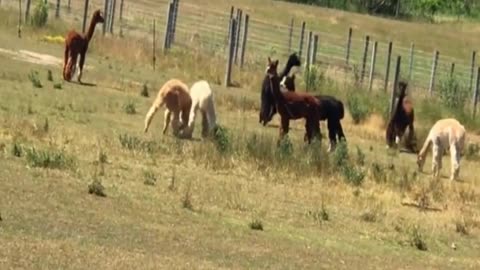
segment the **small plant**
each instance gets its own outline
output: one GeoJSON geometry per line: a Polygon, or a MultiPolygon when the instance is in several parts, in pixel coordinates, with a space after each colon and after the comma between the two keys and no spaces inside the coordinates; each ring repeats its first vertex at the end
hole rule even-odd
{"type": "Polygon", "coordinates": [[[38,150],[33,147],[26,150],[26,158],[27,162],[31,167],[35,167],[55,169],[64,169],[70,167],[74,165],[74,160],[66,155],[63,151],[53,150],[38,150]]]}
{"type": "Polygon", "coordinates": [[[315,221],[320,223],[323,221],[329,221],[329,217],[330,218],[328,213],[323,202],[322,200],[322,202],[321,209],[318,211],[308,211],[308,215],[311,216],[314,220],[315,221]]]}
{"type": "Polygon", "coordinates": [[[140,139],[137,137],[126,134],[120,134],[119,137],[119,141],[122,147],[131,151],[143,151],[147,153],[153,153],[155,150],[157,146],[154,141],[144,141],[140,139]]]}
{"type": "Polygon", "coordinates": [[[172,174],[172,175],[170,179],[170,183],[168,187],[170,191],[175,191],[176,189],[175,183],[176,173],[176,167],[173,167],[172,174]]]}
{"type": "Polygon", "coordinates": [[[387,180],[387,176],[383,167],[379,164],[375,162],[371,164],[371,172],[373,179],[376,183],[385,183],[387,180]]]}
{"type": "Polygon", "coordinates": [[[157,180],[153,172],[149,171],[145,171],[144,174],[144,184],[147,185],[154,186],[157,180]]]}
{"type": "Polygon", "coordinates": [[[287,135],[280,140],[277,150],[278,155],[281,160],[285,160],[289,158],[293,155],[293,145],[288,136],[289,135],[287,135]]]}
{"type": "Polygon", "coordinates": [[[28,104],[27,110],[27,114],[29,114],[30,115],[34,113],[32,108],[31,105],[32,104],[28,104]]]}
{"type": "Polygon", "coordinates": [[[428,250],[427,245],[424,239],[423,240],[424,237],[420,230],[417,226],[414,226],[411,230],[410,235],[411,239],[410,240],[411,245],[422,251],[424,251],[428,250]]]}
{"type": "Polygon", "coordinates": [[[141,96],[145,97],[149,97],[149,93],[147,84],[145,82],[142,87],[142,89],[140,93],[141,96]]]}
{"type": "Polygon", "coordinates": [[[106,153],[102,150],[100,150],[98,154],[98,160],[100,164],[106,164],[108,161],[108,157],[106,153]]]}
{"type": "Polygon", "coordinates": [[[88,193],[91,194],[101,197],[106,197],[105,189],[104,187],[99,180],[95,179],[94,179],[92,183],[88,185],[88,193]]]}
{"type": "Polygon", "coordinates": [[[463,218],[459,220],[455,220],[455,228],[456,232],[461,234],[464,235],[469,235],[468,225],[465,220],[464,218],[463,218]]]}
{"type": "Polygon", "coordinates": [[[54,89],[61,90],[63,88],[62,83],[54,83],[53,86],[54,89]]]}
{"type": "Polygon", "coordinates": [[[368,117],[369,113],[369,105],[366,100],[367,97],[361,97],[360,94],[356,93],[349,93],[347,99],[347,106],[352,117],[354,124],[359,124],[364,121],[368,117]]]}
{"type": "Polygon", "coordinates": [[[342,171],[342,173],[346,182],[355,186],[361,186],[363,182],[365,177],[365,173],[357,168],[353,166],[350,166],[346,165],[348,166],[343,166],[342,171]]]}
{"type": "Polygon", "coordinates": [[[362,151],[358,146],[356,146],[356,150],[357,156],[356,161],[357,165],[362,166],[366,165],[365,164],[365,155],[362,151]]]}
{"type": "Polygon", "coordinates": [[[11,152],[13,156],[17,157],[21,157],[23,154],[22,148],[21,145],[15,142],[12,147],[11,152]]]}
{"type": "Polygon", "coordinates": [[[480,152],[480,147],[479,145],[475,143],[476,144],[468,144],[465,150],[465,158],[468,160],[478,160],[480,156],[479,154],[480,152]]]}
{"type": "Polygon", "coordinates": [[[306,88],[310,91],[314,91],[319,90],[321,86],[325,79],[325,77],[324,72],[320,71],[317,67],[318,66],[311,65],[308,70],[304,73],[305,78],[304,79],[306,83],[306,88]]]}
{"type": "Polygon", "coordinates": [[[454,76],[449,76],[447,79],[441,80],[438,88],[438,92],[441,100],[444,105],[450,109],[454,109],[463,108],[468,97],[468,91],[465,86],[461,85],[459,80],[454,76]]]}
{"type": "Polygon", "coordinates": [[[250,229],[254,230],[258,230],[263,231],[263,225],[261,221],[257,219],[256,219],[249,223],[249,225],[250,229]]]}
{"type": "Polygon", "coordinates": [[[33,87],[38,88],[42,88],[43,86],[40,81],[37,71],[31,71],[28,76],[29,80],[30,80],[33,86],[33,87]]]}
{"type": "Polygon", "coordinates": [[[182,200],[182,204],[183,208],[193,211],[193,206],[191,196],[190,190],[191,186],[191,183],[189,183],[187,187],[187,189],[184,196],[182,200]]]}
{"type": "Polygon", "coordinates": [[[343,140],[339,142],[336,147],[333,156],[333,164],[336,168],[340,168],[348,164],[349,160],[349,155],[347,145],[343,140]]]}
{"type": "Polygon", "coordinates": [[[46,25],[48,18],[48,5],[47,1],[41,0],[37,0],[37,3],[33,11],[30,22],[32,26],[37,27],[42,27],[46,25]]]}
{"type": "Polygon", "coordinates": [[[49,125],[48,118],[45,118],[44,124],[43,126],[43,130],[46,134],[49,130],[49,125]]]}
{"type": "Polygon", "coordinates": [[[124,105],[124,109],[127,114],[136,114],[136,110],[135,105],[133,102],[129,101],[130,102],[126,102],[128,103],[124,105]]]}
{"type": "Polygon", "coordinates": [[[218,125],[217,124],[216,130],[215,128],[213,139],[217,149],[220,153],[225,153],[231,150],[231,141],[229,136],[228,131],[225,127],[218,125]]]}
{"type": "Polygon", "coordinates": [[[360,216],[361,219],[366,222],[372,222],[370,223],[377,222],[384,214],[384,213],[382,209],[382,205],[377,202],[371,202],[369,207],[362,212],[360,216]]]}
{"type": "Polygon", "coordinates": [[[49,81],[53,81],[53,77],[52,72],[49,68],[49,70],[47,70],[47,80],[49,81]]]}

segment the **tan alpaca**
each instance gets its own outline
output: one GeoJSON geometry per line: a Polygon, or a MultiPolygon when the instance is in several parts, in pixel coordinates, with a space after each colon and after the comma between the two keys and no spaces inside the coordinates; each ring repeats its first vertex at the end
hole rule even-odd
{"type": "Polygon", "coordinates": [[[432,169],[434,178],[439,178],[439,173],[442,167],[442,157],[445,149],[449,147],[451,158],[451,173],[450,180],[455,180],[458,178],[460,167],[460,156],[463,150],[465,144],[466,132],[464,126],[459,123],[456,119],[450,118],[446,119],[442,119],[436,122],[431,129],[425,142],[417,157],[417,164],[420,171],[422,171],[429,146],[433,143],[432,155],[432,169]]]}
{"type": "Polygon", "coordinates": [[[147,132],[156,111],[165,104],[166,107],[164,117],[164,121],[163,134],[165,134],[171,121],[173,133],[175,136],[179,135],[179,131],[187,125],[192,101],[189,93],[188,86],[181,81],[176,79],[171,79],[164,84],[160,89],[151,107],[146,115],[144,132],[147,132]]]}

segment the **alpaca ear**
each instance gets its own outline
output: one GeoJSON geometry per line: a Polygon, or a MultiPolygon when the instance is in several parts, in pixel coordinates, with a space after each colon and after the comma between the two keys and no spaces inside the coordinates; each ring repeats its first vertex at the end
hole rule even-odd
{"type": "Polygon", "coordinates": [[[272,58],[268,57],[268,65],[272,64],[271,63],[271,59],[272,58]]]}
{"type": "Polygon", "coordinates": [[[276,60],[275,62],[275,66],[278,66],[279,60],[276,60]]]}

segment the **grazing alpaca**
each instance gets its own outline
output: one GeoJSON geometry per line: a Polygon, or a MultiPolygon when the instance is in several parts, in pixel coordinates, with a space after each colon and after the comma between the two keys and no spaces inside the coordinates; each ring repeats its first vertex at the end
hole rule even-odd
{"type": "MultiPolygon", "coordinates": [[[[329,140],[330,144],[327,151],[329,152],[335,149],[338,136],[338,140],[346,140],[341,123],[344,116],[344,105],[341,101],[334,97],[329,95],[316,95],[315,97],[320,101],[319,114],[319,118],[321,122],[327,120],[327,126],[329,134],[329,140]]],[[[289,90],[294,89],[294,77],[288,76],[283,80],[285,87],[289,90]]]]}
{"type": "Polygon", "coordinates": [[[165,134],[171,120],[172,129],[175,136],[179,135],[181,129],[185,127],[189,119],[188,119],[192,102],[188,89],[188,86],[181,81],[176,79],[171,79],[164,84],[159,91],[155,100],[146,115],[144,130],[145,134],[148,130],[154,115],[159,108],[161,108],[165,103],[166,107],[164,117],[164,121],[163,134],[165,134]],[[173,113],[173,120],[172,118],[173,113]]]}
{"type": "Polygon", "coordinates": [[[71,81],[75,71],[75,67],[77,63],[77,57],[80,56],[79,63],[79,67],[78,82],[81,83],[81,79],[83,71],[83,68],[89,43],[94,33],[95,27],[97,23],[104,23],[104,19],[100,10],[96,10],[93,14],[92,19],[90,25],[86,34],[80,34],[74,30],[69,31],[66,37],[65,42],[64,62],[63,71],[63,78],[67,81],[71,81]]]}
{"type": "Polygon", "coordinates": [[[280,79],[277,72],[278,60],[272,62],[268,57],[268,65],[263,85],[268,87],[267,91],[271,92],[273,96],[276,108],[281,118],[280,135],[278,143],[288,133],[290,120],[305,118],[306,120],[305,126],[306,132],[304,138],[309,144],[315,135],[319,139],[320,132],[319,121],[317,109],[320,105],[320,102],[314,97],[305,93],[289,92],[280,92],[280,79]]]}
{"type": "Polygon", "coordinates": [[[450,118],[446,119],[442,119],[436,122],[430,130],[427,138],[417,157],[417,164],[420,171],[422,171],[429,146],[433,143],[432,154],[432,166],[433,176],[438,179],[439,173],[442,167],[442,157],[445,149],[449,148],[451,159],[451,173],[450,180],[455,180],[458,178],[460,167],[460,155],[463,150],[465,144],[466,132],[464,126],[459,123],[456,119],[450,118]]]}
{"type": "MultiPolygon", "coordinates": [[[[283,91],[295,91],[295,87],[294,83],[295,77],[295,73],[297,73],[302,63],[296,53],[292,53],[289,57],[285,66],[283,70],[279,75],[281,82],[280,84],[283,91]],[[288,82],[284,81],[289,78],[288,82]],[[285,84],[288,83],[288,85],[285,84]]],[[[265,111],[260,110],[259,121],[261,124],[262,120],[264,126],[270,121],[277,112],[273,102],[273,97],[271,91],[262,91],[261,96],[261,100],[262,104],[261,108],[265,108],[265,111]]],[[[269,81],[265,79],[263,84],[262,89],[268,89],[269,85],[269,81]]]]}
{"type": "Polygon", "coordinates": [[[417,153],[415,138],[414,123],[414,112],[413,105],[410,99],[406,95],[407,82],[399,81],[399,93],[398,100],[395,105],[393,109],[393,114],[391,117],[386,130],[386,139],[388,149],[394,145],[398,145],[405,132],[407,127],[409,128],[409,132],[406,141],[406,148],[412,152],[417,153]]]}
{"type": "Polygon", "coordinates": [[[192,101],[187,128],[184,132],[183,136],[186,137],[191,138],[193,133],[196,115],[197,111],[200,110],[202,117],[202,137],[207,137],[215,129],[216,125],[216,116],[213,93],[207,81],[202,80],[193,84],[190,90],[190,94],[192,101]]]}

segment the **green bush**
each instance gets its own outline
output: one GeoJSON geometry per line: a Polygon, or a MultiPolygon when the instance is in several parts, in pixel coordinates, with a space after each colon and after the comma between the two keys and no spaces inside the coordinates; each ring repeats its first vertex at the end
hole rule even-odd
{"type": "Polygon", "coordinates": [[[453,76],[449,76],[449,77],[440,81],[438,89],[438,93],[443,105],[450,109],[454,109],[463,108],[465,104],[468,97],[468,89],[463,85],[460,82],[457,78],[453,76]]]}
{"type": "Polygon", "coordinates": [[[366,95],[361,95],[357,93],[349,93],[347,97],[347,106],[350,113],[352,117],[354,124],[358,124],[365,120],[368,116],[370,112],[369,108],[368,99],[367,101],[368,96],[366,95]]]}
{"type": "Polygon", "coordinates": [[[38,0],[32,14],[30,22],[32,26],[37,27],[42,27],[46,25],[48,18],[48,5],[47,1],[42,0],[38,0]]]}
{"type": "Polygon", "coordinates": [[[64,169],[70,167],[74,165],[74,159],[66,155],[63,151],[53,150],[38,150],[33,147],[26,150],[26,159],[28,163],[31,167],[35,167],[55,169],[64,169]]]}
{"type": "Polygon", "coordinates": [[[213,135],[214,142],[217,148],[217,150],[221,153],[225,153],[231,150],[232,147],[231,142],[230,135],[229,137],[228,131],[225,127],[218,125],[217,126],[213,135]]]}

